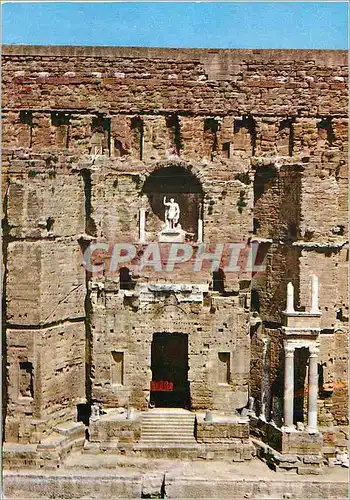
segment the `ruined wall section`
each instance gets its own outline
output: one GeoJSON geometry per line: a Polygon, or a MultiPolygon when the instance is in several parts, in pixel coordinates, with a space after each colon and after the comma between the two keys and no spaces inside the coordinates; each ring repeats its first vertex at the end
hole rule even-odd
{"type": "MultiPolygon", "coordinates": [[[[6,120],[15,120],[11,90],[16,90],[17,103],[21,103],[22,114],[19,120],[27,132],[23,142],[28,143],[28,129],[32,148],[46,146],[55,148],[64,134],[71,134],[62,142],[74,151],[85,152],[98,143],[105,154],[138,157],[147,163],[177,153],[185,159],[199,159],[213,162],[227,160],[227,172],[232,164],[232,158],[240,158],[243,173],[250,170],[246,159],[253,155],[267,157],[277,155],[288,156],[299,155],[306,161],[312,157],[306,168],[317,158],[323,164],[329,156],[327,141],[333,140],[332,151],[345,137],[345,119],[336,117],[330,126],[328,116],[345,114],[346,64],[339,53],[313,54],[290,52],[278,53],[278,64],[273,60],[274,52],[268,52],[222,53],[210,57],[195,51],[159,52],[151,64],[145,64],[150,52],[145,53],[146,59],[141,57],[142,51],[127,52],[124,58],[117,52],[102,51],[98,58],[83,52],[74,54],[74,59],[67,56],[68,67],[61,59],[52,69],[53,60],[57,63],[56,56],[37,48],[37,54],[24,55],[26,50],[9,48],[10,56],[5,55],[5,141],[7,134],[6,120]],[[42,108],[31,111],[31,96],[34,91],[37,104],[37,91],[41,98],[42,108]],[[102,126],[104,132],[93,132],[97,122],[102,126]],[[47,108],[57,110],[58,115],[45,112],[47,108]],[[47,94],[55,100],[46,105],[47,94]],[[323,151],[322,156],[315,156],[315,150],[323,151]],[[150,109],[155,116],[143,114],[150,109]],[[70,90],[61,94],[59,88],[70,90]],[[66,71],[60,74],[60,64],[66,71]]],[[[266,197],[266,204],[282,208],[276,216],[270,214],[258,236],[264,237],[264,233],[283,232],[287,237],[296,238],[299,230],[308,237],[309,231],[304,207],[301,214],[281,210],[292,201],[297,210],[298,187],[291,177],[289,181],[296,198],[285,199],[286,189],[275,194],[282,202],[266,197]],[[266,223],[272,225],[271,230],[267,230],[266,223]]],[[[341,189],[330,179],[320,184],[317,199],[321,200],[320,193],[332,191],[329,223],[324,217],[317,224],[319,233],[325,223],[341,233],[344,223],[335,220],[340,202],[344,206],[344,182],[341,189]]],[[[303,200],[307,198],[308,191],[315,188],[313,174],[309,185],[303,173],[303,200]]],[[[243,189],[233,194],[243,204],[249,204],[251,195],[243,189]]],[[[213,237],[217,237],[218,220],[213,210],[213,221],[208,220],[213,237]]],[[[10,142],[14,145],[19,138],[12,137],[10,142]]]]}
{"type": "Polygon", "coordinates": [[[81,50],[74,48],[58,55],[56,49],[37,47],[4,47],[3,54],[4,81],[5,85],[4,108],[35,109],[87,109],[118,110],[128,113],[151,109],[170,111],[188,110],[197,114],[209,109],[209,114],[239,110],[243,114],[255,114],[263,116],[324,115],[346,115],[347,103],[346,93],[347,64],[345,53],[337,51],[322,52],[294,51],[222,51],[213,56],[207,51],[153,51],[155,57],[150,62],[149,55],[153,50],[141,49],[104,49],[99,56],[94,56],[89,48],[81,50]],[[220,74],[224,68],[225,62],[231,67],[225,75],[220,74]],[[213,68],[214,59],[217,67],[213,68]]]}
{"type": "Polygon", "coordinates": [[[84,192],[82,180],[78,175],[70,173],[59,160],[51,157],[18,155],[4,159],[8,166],[9,178],[4,201],[5,205],[4,257],[6,302],[5,323],[7,342],[5,353],[7,362],[6,377],[8,383],[6,407],[6,440],[23,443],[36,442],[44,434],[48,434],[55,424],[75,417],[76,405],[85,400],[85,368],[84,364],[85,336],[84,321],[85,273],[82,266],[81,253],[77,240],[80,234],[84,232],[84,192]]]}
{"type": "Polygon", "coordinates": [[[266,322],[272,322],[281,323],[282,318],[281,314],[285,307],[285,293],[287,281],[292,281],[297,293],[299,289],[299,268],[298,257],[300,249],[293,247],[293,243],[300,238],[300,202],[302,195],[302,171],[304,167],[299,164],[287,164],[283,165],[275,164],[275,159],[269,164],[270,160],[258,162],[255,169],[254,192],[254,237],[260,244],[260,251],[266,267],[264,271],[254,276],[252,285],[257,303],[255,309],[266,322]]]}
{"type": "Polygon", "coordinates": [[[320,414],[324,424],[331,422],[341,426],[346,420],[346,416],[339,413],[340,406],[347,407],[347,385],[344,381],[347,375],[348,341],[343,333],[348,327],[348,301],[346,297],[348,292],[348,247],[347,204],[345,200],[347,177],[348,134],[347,130],[348,122],[343,118],[328,117],[302,123],[309,128],[309,149],[310,159],[307,167],[303,173],[303,194],[301,200],[301,238],[304,243],[299,243],[301,251],[299,260],[300,274],[299,302],[307,308],[311,305],[310,277],[313,272],[319,276],[320,284],[319,300],[322,313],[321,324],[322,329],[321,338],[319,370],[320,374],[320,414]]]}
{"type": "MultiPolygon", "coordinates": [[[[163,161],[183,161],[202,175],[204,190],[205,238],[216,240],[233,236],[243,240],[249,235],[263,242],[267,253],[266,276],[255,276],[253,285],[259,293],[259,312],[265,329],[271,328],[271,337],[278,339],[286,283],[290,280],[295,284],[297,307],[309,307],[310,271],[320,275],[320,301],[323,314],[323,336],[328,335],[321,361],[327,365],[327,380],[344,380],[345,355],[334,356],[333,348],[347,353],[346,337],[343,333],[348,321],[345,268],[348,258],[346,226],[347,212],[347,62],[346,53],[334,51],[214,51],[111,48],[13,47],[3,49],[3,129],[4,153],[9,159],[9,177],[14,177],[25,166],[27,186],[12,186],[20,205],[30,207],[33,195],[28,187],[42,178],[40,162],[44,160],[47,177],[52,169],[45,157],[61,155],[60,164],[66,165],[65,156],[75,155],[72,164],[83,177],[68,177],[64,189],[72,183],[73,193],[47,198],[45,206],[53,205],[44,221],[37,223],[28,208],[29,216],[13,215],[13,241],[8,240],[5,254],[9,293],[9,320],[32,327],[49,317],[48,321],[68,320],[71,308],[79,318],[82,297],[77,307],[70,293],[65,313],[65,299],[52,309],[42,300],[46,293],[55,301],[62,297],[55,284],[51,295],[48,275],[55,275],[43,263],[61,239],[74,241],[74,245],[61,254],[62,269],[68,260],[76,270],[76,231],[108,239],[116,237],[134,240],[137,235],[137,201],[133,191],[141,190],[146,177],[163,161]],[[49,235],[50,216],[60,225],[62,200],[75,200],[64,204],[66,210],[85,197],[89,191],[89,209],[85,203],[86,221],[74,222],[72,233],[61,233],[51,242],[49,235]],[[277,174],[267,180],[260,198],[255,197],[254,225],[252,211],[254,202],[253,183],[254,173],[272,167],[277,174]],[[28,270],[20,275],[15,257],[43,273],[43,285],[28,270]],[[33,308],[24,312],[11,303],[11,296],[18,297],[33,308]],[[48,241],[44,251],[35,246],[45,237],[48,241]],[[86,180],[77,188],[77,179],[86,180]],[[26,296],[28,287],[34,292],[26,296]]],[[[337,422],[344,422],[345,390],[343,386],[334,393],[331,412],[337,422]]],[[[64,283],[80,285],[84,270],[67,275],[62,270],[64,283]]],[[[37,189],[48,194],[51,186],[46,182],[37,189]]],[[[68,212],[69,226],[77,219],[68,212]]],[[[230,290],[236,290],[236,283],[231,283],[230,290]]],[[[59,176],[49,181],[55,185],[59,176]]],[[[141,401],[139,391],[134,400],[141,401]]],[[[85,210],[81,203],[77,212],[85,210]]]]}
{"type": "MultiPolygon", "coordinates": [[[[152,208],[143,192],[146,180],[155,172],[165,172],[175,164],[199,181],[203,190],[203,201],[202,214],[206,251],[215,253],[217,244],[227,245],[223,252],[222,267],[230,265],[230,249],[227,243],[246,243],[252,228],[252,184],[250,180],[243,182],[232,172],[231,180],[221,181],[220,176],[226,172],[226,164],[217,164],[215,169],[204,170],[199,163],[180,161],[176,159],[146,165],[137,161],[122,162],[118,159],[110,160],[100,158],[95,161],[90,177],[91,181],[91,220],[94,229],[92,235],[110,246],[110,250],[105,255],[105,268],[102,274],[110,279],[119,281],[119,264],[114,270],[110,269],[113,252],[113,246],[117,243],[129,243],[137,246],[137,256],[129,263],[124,264],[138,276],[138,280],[144,282],[166,282],[191,283],[208,283],[212,281],[211,261],[204,260],[198,271],[195,267],[195,261],[199,245],[196,238],[192,239],[193,258],[173,270],[167,271],[167,265],[170,248],[169,244],[163,243],[158,244],[160,232],[164,223],[164,209],[162,204],[160,214],[153,213],[152,208]],[[160,251],[161,269],[150,266],[140,271],[140,259],[147,246],[139,243],[139,211],[142,206],[146,208],[146,242],[156,244],[160,251]],[[244,189],[247,206],[241,209],[237,204],[244,189]]],[[[239,290],[239,281],[250,279],[250,271],[247,261],[241,270],[226,274],[226,286],[228,291],[239,290]]],[[[76,167],[84,170],[84,162],[80,162],[76,167]]],[[[172,189],[171,180],[166,192],[172,189]]],[[[181,206],[183,212],[185,207],[181,206]]]]}
{"type": "Polygon", "coordinates": [[[92,319],[93,345],[93,384],[92,391],[93,399],[106,407],[131,405],[143,409],[148,408],[151,374],[151,347],[152,337],[155,332],[178,332],[188,335],[189,349],[189,369],[188,376],[191,394],[191,408],[198,409],[211,408],[226,411],[244,407],[247,403],[249,370],[250,348],[248,329],[249,311],[240,305],[238,297],[224,298],[214,294],[206,296],[203,303],[178,302],[174,295],[164,296],[150,305],[139,304],[136,296],[132,301],[123,291],[113,290],[109,285],[109,289],[92,293],[93,310],[92,319]],[[112,351],[124,352],[124,372],[123,383],[118,385],[111,383],[111,372],[113,365],[112,351]],[[218,352],[229,352],[231,378],[229,384],[221,384],[218,375],[218,352]]]}
{"type": "Polygon", "coordinates": [[[277,425],[281,425],[282,420],[283,400],[283,380],[284,358],[283,339],[279,329],[259,323],[255,325],[251,325],[251,353],[250,376],[250,394],[254,399],[254,409],[256,413],[264,418],[268,421],[274,421],[277,425]]]}

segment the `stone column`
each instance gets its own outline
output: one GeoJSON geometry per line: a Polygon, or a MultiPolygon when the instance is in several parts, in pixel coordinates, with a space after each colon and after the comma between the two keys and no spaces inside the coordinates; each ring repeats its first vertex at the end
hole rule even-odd
{"type": "Polygon", "coordinates": [[[113,157],[115,156],[115,148],[114,137],[111,136],[110,138],[109,145],[110,156],[113,157]]]}
{"type": "Polygon", "coordinates": [[[270,371],[269,352],[269,348],[270,340],[266,338],[262,339],[263,345],[263,371],[261,393],[261,409],[260,418],[265,421],[269,419],[270,394],[270,371]]]}
{"type": "Polygon", "coordinates": [[[197,242],[199,243],[203,243],[203,221],[202,219],[198,219],[198,233],[197,242]]]}
{"type": "Polygon", "coordinates": [[[294,313],[294,287],[292,283],[290,281],[287,285],[287,304],[285,312],[288,313],[294,313]]]}
{"type": "Polygon", "coordinates": [[[292,429],[293,427],[294,403],[294,355],[295,347],[291,346],[286,343],[284,347],[285,357],[284,380],[284,427],[292,429]]]}
{"type": "Polygon", "coordinates": [[[318,354],[319,350],[317,346],[309,346],[309,377],[308,384],[308,422],[307,429],[309,433],[317,432],[317,410],[318,388],[318,354]]]}
{"type": "Polygon", "coordinates": [[[316,313],[316,314],[320,312],[318,305],[318,278],[316,275],[312,275],[312,286],[311,291],[312,289],[312,294],[311,313],[316,313]]]}
{"type": "Polygon", "coordinates": [[[146,213],[146,209],[144,208],[140,208],[139,211],[139,243],[145,243],[146,241],[145,227],[146,213]]]}

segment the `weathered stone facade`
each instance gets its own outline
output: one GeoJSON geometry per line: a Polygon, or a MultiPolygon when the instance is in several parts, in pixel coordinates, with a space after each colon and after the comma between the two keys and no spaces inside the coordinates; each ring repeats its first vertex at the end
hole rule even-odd
{"type": "MultiPolygon", "coordinates": [[[[9,46],[3,47],[3,128],[4,306],[5,442],[23,444],[38,444],[57,431],[57,425],[76,420],[77,407],[85,416],[92,404],[107,409],[133,407],[142,412],[153,404],[151,386],[156,336],[163,333],[170,341],[181,333],[185,346],[168,370],[182,372],[178,400],[161,400],[169,406],[185,406],[193,411],[210,410],[219,415],[256,415],[281,427],[284,377],[284,314],[288,281],[294,283],[296,312],[311,308],[311,276],[319,276],[318,422],[325,441],[316,449],[330,456],[347,445],[347,366],[348,362],[347,241],[347,54],[339,51],[206,50],[9,46]],[[174,265],[171,241],[158,242],[164,220],[163,196],[176,198],[181,210],[180,223],[193,257],[174,265]],[[131,244],[136,252],[128,263],[114,265],[113,244],[131,244]],[[224,245],[222,262],[214,272],[208,259],[197,268],[200,251],[215,252],[218,244],[224,245]],[[96,242],[107,244],[106,249],[93,254],[94,264],[102,267],[94,274],[84,267],[83,253],[96,242]],[[241,264],[232,272],[224,272],[230,259],[230,244],[241,245],[241,264]],[[254,242],[259,245],[257,261],[265,265],[265,271],[257,273],[249,267],[248,256],[254,242]],[[152,243],[156,243],[153,265],[141,265],[152,243]],[[256,401],[247,413],[249,395],[256,401]]],[[[248,427],[203,422],[197,426],[197,442],[228,442],[250,434],[248,427]]],[[[307,357],[300,355],[295,367],[295,422],[306,422],[307,357]]],[[[268,441],[271,433],[254,421],[250,431],[268,441]]],[[[140,430],[129,432],[129,442],[137,441],[140,430]]],[[[293,454],[301,441],[294,437],[293,454]]]]}

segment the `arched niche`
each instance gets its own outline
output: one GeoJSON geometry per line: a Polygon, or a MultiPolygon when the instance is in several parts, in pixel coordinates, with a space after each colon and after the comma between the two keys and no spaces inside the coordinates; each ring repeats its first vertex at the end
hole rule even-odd
{"type": "Polygon", "coordinates": [[[142,194],[147,197],[149,206],[147,217],[146,229],[149,236],[158,234],[162,229],[164,223],[165,207],[163,201],[165,195],[168,201],[172,198],[179,204],[180,212],[179,223],[182,229],[189,235],[188,239],[196,240],[198,235],[198,219],[202,219],[203,192],[201,184],[194,174],[185,168],[180,166],[169,166],[158,169],[151,173],[145,182],[143,187],[142,194]]]}

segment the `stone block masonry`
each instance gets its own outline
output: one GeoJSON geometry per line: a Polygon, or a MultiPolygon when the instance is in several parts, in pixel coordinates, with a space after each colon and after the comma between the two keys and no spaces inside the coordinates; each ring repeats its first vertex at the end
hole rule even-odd
{"type": "MultiPolygon", "coordinates": [[[[348,298],[347,293],[348,241],[347,218],[347,134],[348,120],[347,53],[342,51],[153,49],[147,48],[4,46],[2,56],[3,217],[4,365],[4,407],[5,441],[22,446],[34,445],[51,435],[58,424],[80,419],[88,426],[91,404],[110,409],[133,407],[144,412],[151,406],[182,407],[194,412],[212,411],[217,415],[240,416],[249,412],[282,429],[285,366],[283,322],[288,282],[292,282],[295,311],[301,315],[312,308],[311,275],[318,276],[320,308],[317,363],[312,363],[312,415],[324,436],[340,436],[347,425],[348,298]],[[173,235],[164,232],[165,200],[174,199],[181,209],[177,233],[195,254],[202,243],[213,253],[217,244],[259,245],[257,263],[263,265],[263,273],[248,269],[226,272],[222,261],[212,269],[210,261],[197,273],[193,258],[169,268],[139,265],[150,243],[157,243],[162,258],[170,251],[173,235]],[[94,252],[93,261],[105,269],[93,274],[84,266],[83,254],[94,243],[135,245],[135,257],[110,271],[111,251],[94,252]],[[166,382],[174,391],[153,390],[166,382]]],[[[295,402],[287,417],[291,427],[307,425],[309,355],[299,348],[294,363],[295,402]]],[[[199,424],[197,439],[212,446],[249,440],[248,427],[199,424]]],[[[109,444],[118,430],[95,422],[91,427],[94,440],[109,444]]],[[[295,453],[304,445],[295,436],[286,439],[295,453]]],[[[137,442],[139,432],[126,427],[123,431],[130,441],[137,442]]],[[[262,425],[259,437],[272,440],[262,425]]]]}

